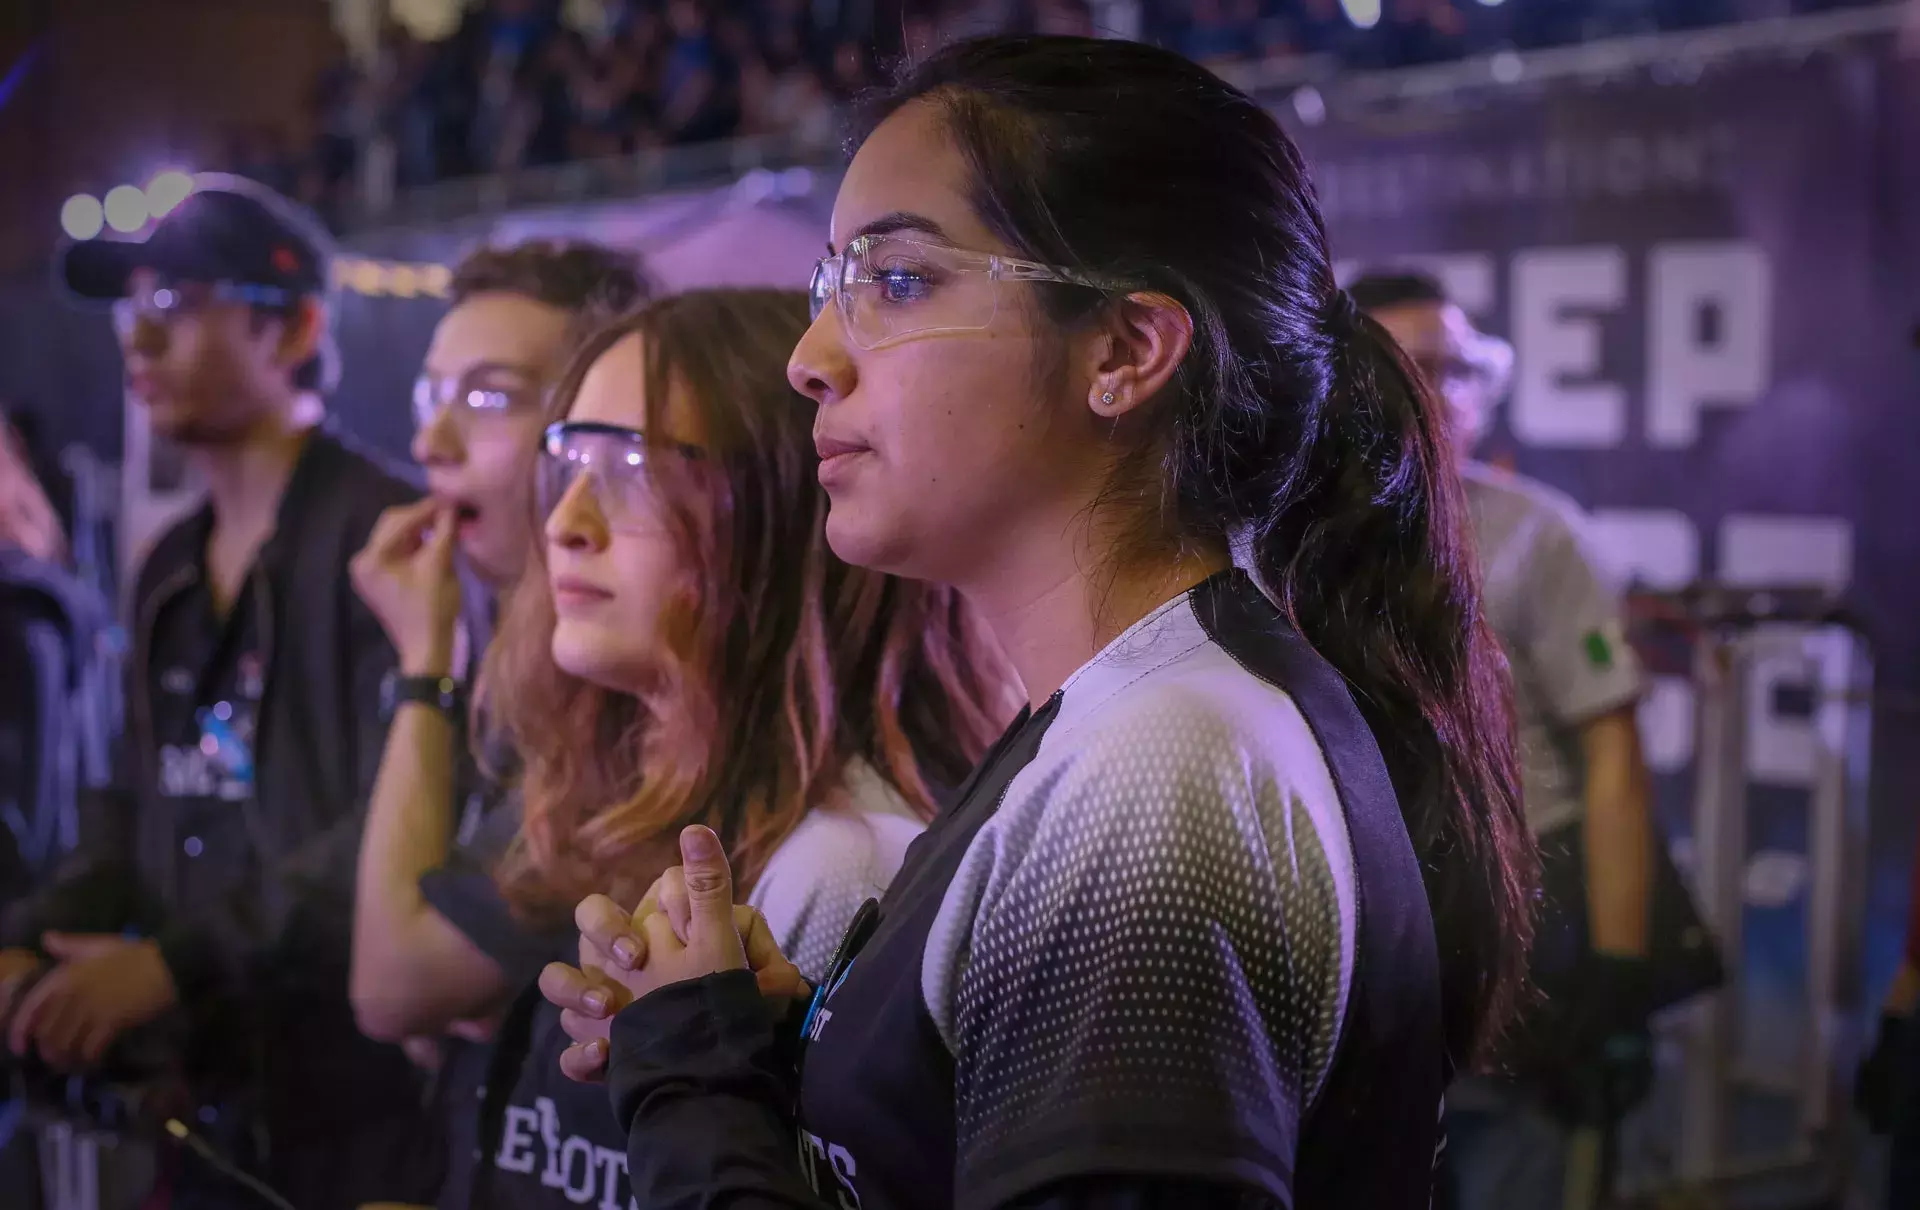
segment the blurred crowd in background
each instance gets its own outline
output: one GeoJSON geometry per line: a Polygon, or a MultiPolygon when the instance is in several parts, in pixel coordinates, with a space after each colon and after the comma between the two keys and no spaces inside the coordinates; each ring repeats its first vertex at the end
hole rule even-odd
{"type": "MultiPolygon", "coordinates": [[[[1124,0],[917,0],[891,29],[846,7],[803,0],[605,0],[581,20],[582,7],[553,0],[477,0],[454,30],[430,41],[389,20],[370,55],[345,55],[315,83],[310,133],[265,126],[230,131],[223,165],[334,213],[354,196],[378,196],[452,179],[734,137],[780,135],[820,144],[835,137],[835,108],[875,81],[887,60],[974,34],[1006,29],[1132,37],[1168,46],[1208,65],[1314,58],[1361,70],[1426,64],[1504,49],[1562,45],[1608,36],[1701,27],[1747,16],[1757,0],[1124,0]]],[[[1850,0],[1791,0],[1792,11],[1845,5],[1850,0]]]]}

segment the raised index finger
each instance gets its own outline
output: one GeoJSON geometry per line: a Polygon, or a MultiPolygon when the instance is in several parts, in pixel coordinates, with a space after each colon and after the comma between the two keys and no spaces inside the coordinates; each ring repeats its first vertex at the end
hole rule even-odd
{"type": "Polygon", "coordinates": [[[441,504],[431,496],[410,503],[392,506],[385,510],[375,522],[365,548],[377,556],[385,557],[418,544],[423,529],[433,517],[441,504]]]}

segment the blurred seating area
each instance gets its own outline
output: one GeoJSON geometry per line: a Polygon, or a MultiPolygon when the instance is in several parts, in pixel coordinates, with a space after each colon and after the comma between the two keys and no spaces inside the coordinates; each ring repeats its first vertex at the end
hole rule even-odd
{"type": "Polygon", "coordinates": [[[1313,59],[1357,71],[1433,63],[1506,49],[1527,49],[1845,6],[1854,0],[911,0],[853,5],[792,0],[470,0],[461,16],[427,37],[391,15],[356,54],[346,54],[314,84],[310,132],[247,127],[229,132],[222,166],[256,177],[329,213],[437,182],[727,138],[778,135],[820,145],[834,138],[836,107],[876,81],[885,62],[965,36],[1009,29],[1147,39],[1211,65],[1313,59]]]}

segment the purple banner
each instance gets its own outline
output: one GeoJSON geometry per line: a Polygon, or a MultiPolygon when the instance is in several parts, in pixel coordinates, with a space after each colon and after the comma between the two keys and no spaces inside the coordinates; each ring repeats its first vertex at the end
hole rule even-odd
{"type": "MultiPolygon", "coordinates": [[[[1715,69],[1685,83],[1564,83],[1425,102],[1392,115],[1303,126],[1284,102],[1277,106],[1308,150],[1344,276],[1368,266],[1417,263],[1438,273],[1477,322],[1515,344],[1514,390],[1482,454],[1560,487],[1590,509],[1607,552],[1644,586],[1671,589],[1701,578],[1756,585],[1819,584],[1841,592],[1868,631],[1875,659],[1871,924],[1865,953],[1875,991],[1891,966],[1906,897],[1920,787],[1920,625],[1920,350],[1915,347],[1920,180],[1910,151],[1920,140],[1920,90],[1896,62],[1864,54],[1715,69]]],[[[1683,677],[1662,678],[1642,717],[1671,818],[1690,791],[1692,690],[1683,677]]],[[[1799,773],[1775,746],[1748,772],[1757,785],[1793,785],[1799,773]]],[[[1771,717],[1764,702],[1753,724],[1761,737],[1807,723],[1771,717]]]]}

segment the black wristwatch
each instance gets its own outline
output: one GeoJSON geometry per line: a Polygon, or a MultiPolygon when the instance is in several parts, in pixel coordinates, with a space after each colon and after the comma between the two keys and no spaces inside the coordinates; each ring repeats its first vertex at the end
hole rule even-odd
{"type": "Polygon", "coordinates": [[[415,702],[433,706],[454,722],[463,718],[465,702],[465,687],[451,676],[408,676],[396,672],[389,673],[382,683],[381,708],[383,720],[390,721],[402,703],[415,702]]]}

